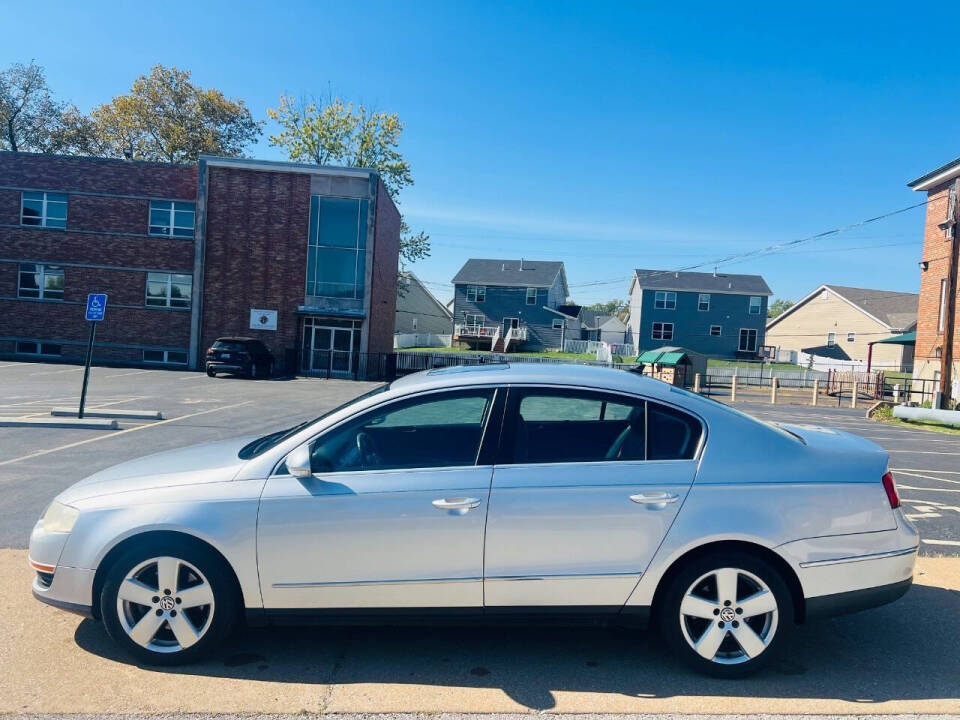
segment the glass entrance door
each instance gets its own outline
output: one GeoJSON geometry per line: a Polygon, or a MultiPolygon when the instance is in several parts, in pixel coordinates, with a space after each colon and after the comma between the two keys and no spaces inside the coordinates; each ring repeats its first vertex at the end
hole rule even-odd
{"type": "Polygon", "coordinates": [[[328,372],[339,375],[350,375],[352,370],[353,329],[337,328],[321,326],[312,326],[310,336],[311,351],[310,356],[310,371],[317,372],[328,372]]]}

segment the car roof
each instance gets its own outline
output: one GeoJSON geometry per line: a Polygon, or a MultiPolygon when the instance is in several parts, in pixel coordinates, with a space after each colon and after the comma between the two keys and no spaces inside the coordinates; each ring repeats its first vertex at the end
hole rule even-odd
{"type": "Polygon", "coordinates": [[[667,400],[676,389],[661,381],[642,376],[638,373],[604,367],[566,363],[492,363],[479,365],[451,367],[429,370],[402,377],[391,384],[391,389],[405,394],[439,388],[497,384],[552,384],[576,386],[593,389],[639,393],[667,400]]]}
{"type": "Polygon", "coordinates": [[[229,336],[227,337],[221,337],[216,339],[215,342],[235,342],[239,343],[262,342],[254,338],[246,337],[237,337],[229,336]]]}

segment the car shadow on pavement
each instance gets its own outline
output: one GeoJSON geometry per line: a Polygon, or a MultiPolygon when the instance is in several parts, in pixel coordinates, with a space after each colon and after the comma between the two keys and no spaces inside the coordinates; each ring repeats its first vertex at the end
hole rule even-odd
{"type": "MultiPolygon", "coordinates": [[[[201,663],[183,667],[145,669],[166,674],[218,677],[273,682],[334,684],[380,683],[500,689],[513,700],[533,710],[550,710],[556,706],[555,692],[583,692],[616,694],[639,698],[706,696],[837,699],[859,703],[867,714],[869,705],[891,700],[960,699],[960,592],[916,584],[903,599],[884,607],[834,619],[811,622],[798,629],[789,647],[772,667],[745,681],[725,681],[699,676],[669,657],[655,634],[617,628],[443,627],[372,627],[240,629],[217,656],[201,663]]],[[[107,637],[100,623],[87,619],[76,629],[75,640],[82,650],[121,662],[132,662],[107,637]]]]}

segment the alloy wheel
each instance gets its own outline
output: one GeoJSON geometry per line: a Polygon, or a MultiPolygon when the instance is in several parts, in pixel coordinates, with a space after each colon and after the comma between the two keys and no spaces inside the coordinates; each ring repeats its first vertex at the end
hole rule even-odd
{"type": "Polygon", "coordinates": [[[188,648],[197,643],[209,630],[215,611],[214,593],[206,577],[192,564],[174,557],[164,556],[148,559],[138,564],[128,572],[118,588],[116,608],[121,627],[131,640],[145,649],[159,653],[174,653],[188,648]]]}
{"type": "Polygon", "coordinates": [[[728,665],[744,663],[762,654],[770,644],[776,634],[778,623],[778,605],[773,592],[760,577],[743,569],[724,567],[706,573],[693,582],[686,591],[680,604],[679,621],[684,639],[699,656],[711,662],[728,665]]]}

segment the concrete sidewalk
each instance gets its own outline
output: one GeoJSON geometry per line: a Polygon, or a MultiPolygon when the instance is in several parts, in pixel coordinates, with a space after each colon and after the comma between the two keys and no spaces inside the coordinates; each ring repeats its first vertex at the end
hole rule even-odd
{"type": "Polygon", "coordinates": [[[920,558],[915,587],[900,601],[876,610],[807,625],[798,631],[791,650],[774,668],[745,681],[722,681],[696,676],[666,657],[659,644],[646,634],[616,629],[450,628],[405,628],[275,629],[242,631],[222,653],[207,662],[183,668],[154,669],[137,667],[119,654],[98,623],[54,610],[31,599],[29,587],[31,577],[24,550],[0,550],[0,667],[0,713],[384,713],[536,713],[851,714],[960,713],[960,558],[920,558]]]}

